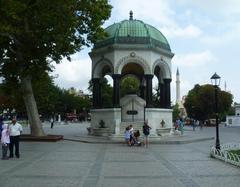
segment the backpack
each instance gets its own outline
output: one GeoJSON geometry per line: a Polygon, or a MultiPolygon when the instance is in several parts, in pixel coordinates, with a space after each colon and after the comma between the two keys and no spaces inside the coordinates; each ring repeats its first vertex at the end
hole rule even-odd
{"type": "Polygon", "coordinates": [[[143,134],[145,135],[149,135],[150,133],[150,128],[147,126],[143,126],[143,134]]]}

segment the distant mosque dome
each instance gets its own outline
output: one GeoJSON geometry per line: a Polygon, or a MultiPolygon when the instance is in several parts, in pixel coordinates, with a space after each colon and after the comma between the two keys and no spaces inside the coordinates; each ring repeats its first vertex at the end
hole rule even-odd
{"type": "Polygon", "coordinates": [[[108,34],[107,38],[106,38],[95,43],[94,49],[115,44],[140,44],[145,45],[149,47],[155,48],[158,47],[162,49],[166,50],[169,52],[171,52],[170,46],[166,38],[159,30],[152,26],[143,22],[144,21],[133,19],[133,14],[131,10],[129,20],[124,20],[118,23],[115,23],[107,27],[105,30],[108,34]]]}

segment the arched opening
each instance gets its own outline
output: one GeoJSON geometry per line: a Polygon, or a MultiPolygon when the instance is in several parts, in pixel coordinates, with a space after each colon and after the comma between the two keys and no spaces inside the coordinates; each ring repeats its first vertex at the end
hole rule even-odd
{"type": "Polygon", "coordinates": [[[113,72],[113,68],[112,68],[111,64],[105,63],[103,62],[102,64],[98,64],[95,69],[93,73],[95,77],[93,78],[92,79],[93,99],[93,107],[96,108],[105,108],[112,107],[112,105],[113,81],[111,76],[113,72]]]}
{"type": "Polygon", "coordinates": [[[153,87],[152,95],[153,93],[152,98],[152,104],[154,108],[156,108],[160,107],[160,89],[158,81],[159,83],[159,81],[156,75],[155,74],[152,80],[152,85],[153,83],[152,89],[153,87]]]}
{"type": "Polygon", "coordinates": [[[163,70],[158,64],[157,67],[156,65],[154,69],[153,86],[153,106],[157,108],[163,108],[164,106],[164,99],[165,101],[164,94],[164,86],[162,80],[163,74],[163,70]]]}
{"type": "Polygon", "coordinates": [[[135,94],[139,95],[140,93],[139,91],[140,81],[138,77],[134,75],[130,74],[128,75],[127,75],[123,77],[122,76],[120,87],[120,96],[123,97],[127,94],[135,94]]]}
{"type": "Polygon", "coordinates": [[[111,108],[113,105],[112,99],[113,93],[113,81],[111,76],[107,74],[102,78],[101,79],[101,94],[102,108],[111,108]]]}
{"type": "Polygon", "coordinates": [[[135,63],[130,63],[126,64],[123,68],[121,73],[123,77],[124,76],[128,74],[130,74],[140,77],[142,77],[144,73],[144,71],[143,66],[142,68],[139,64],[135,63]]]}
{"type": "Polygon", "coordinates": [[[144,74],[144,70],[142,66],[140,64],[134,63],[130,62],[132,63],[127,63],[122,69],[121,75],[122,74],[120,94],[122,98],[124,96],[127,94],[136,94],[140,96],[140,86],[141,86],[144,74]]]}
{"type": "Polygon", "coordinates": [[[111,76],[112,72],[111,71],[111,67],[107,64],[103,65],[103,66],[101,70],[101,77],[102,77],[100,82],[101,84],[101,100],[102,108],[108,108],[112,107],[113,103],[112,105],[113,86],[113,81],[111,76]]]}

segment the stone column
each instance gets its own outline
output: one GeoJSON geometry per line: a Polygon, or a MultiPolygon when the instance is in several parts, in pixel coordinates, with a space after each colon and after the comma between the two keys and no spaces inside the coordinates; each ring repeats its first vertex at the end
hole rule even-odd
{"type": "Polygon", "coordinates": [[[141,77],[139,89],[140,91],[140,97],[145,100],[145,90],[144,79],[142,78],[141,77]]]}
{"type": "Polygon", "coordinates": [[[93,108],[101,108],[101,89],[100,82],[100,78],[94,78],[92,79],[93,89],[93,108]]]}
{"type": "Polygon", "coordinates": [[[144,75],[144,76],[146,80],[146,107],[152,107],[152,81],[153,75],[149,74],[148,74],[144,75]]]}
{"type": "Polygon", "coordinates": [[[112,75],[113,81],[113,107],[120,107],[119,102],[120,104],[120,83],[121,75],[119,74],[114,74],[112,75]]]}
{"type": "Polygon", "coordinates": [[[165,103],[164,101],[165,105],[164,108],[170,108],[171,106],[171,99],[170,84],[172,79],[164,79],[164,83],[165,97],[165,103]]]}

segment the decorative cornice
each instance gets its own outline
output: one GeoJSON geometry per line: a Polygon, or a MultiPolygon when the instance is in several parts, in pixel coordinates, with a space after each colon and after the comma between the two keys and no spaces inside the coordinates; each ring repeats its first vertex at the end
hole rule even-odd
{"type": "Polygon", "coordinates": [[[156,66],[160,65],[158,66],[163,67],[164,72],[165,70],[164,74],[165,72],[165,77],[162,78],[171,78],[171,68],[170,68],[168,63],[161,58],[162,59],[157,59],[154,63],[152,67],[153,68],[152,71],[153,73],[156,67],[156,66]]]}
{"type": "Polygon", "coordinates": [[[95,78],[96,76],[100,76],[101,75],[97,75],[95,74],[99,74],[99,68],[100,69],[102,69],[104,65],[108,65],[110,67],[112,74],[114,70],[114,69],[111,61],[107,58],[103,56],[102,56],[100,60],[96,62],[97,63],[93,66],[92,71],[92,77],[95,78]],[[96,72],[97,70],[98,72],[96,72]]]}
{"type": "Polygon", "coordinates": [[[151,74],[151,70],[146,60],[139,56],[130,57],[132,56],[130,55],[128,56],[126,56],[120,59],[117,63],[115,67],[115,73],[121,74],[121,71],[123,67],[127,64],[132,62],[135,63],[139,64],[144,70],[144,74],[151,74]]]}

